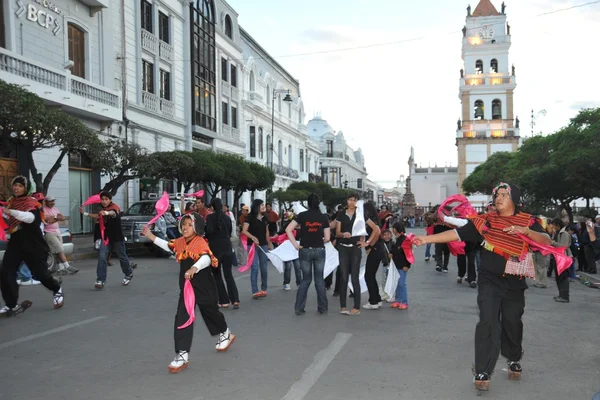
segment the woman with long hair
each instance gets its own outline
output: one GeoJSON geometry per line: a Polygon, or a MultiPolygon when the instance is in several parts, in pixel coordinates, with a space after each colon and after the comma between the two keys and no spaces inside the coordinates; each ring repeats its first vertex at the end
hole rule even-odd
{"type": "Polygon", "coordinates": [[[230,217],[223,212],[223,205],[220,198],[212,198],[211,206],[214,212],[206,216],[206,236],[211,250],[219,262],[218,266],[212,269],[217,287],[219,298],[219,305],[224,308],[228,308],[231,301],[235,309],[239,308],[239,297],[236,284],[232,274],[232,247],[230,238],[232,226],[230,217]],[[227,286],[227,291],[222,278],[223,273],[227,286]]]}
{"type": "Polygon", "coordinates": [[[251,276],[252,298],[257,299],[267,296],[268,260],[266,253],[269,249],[274,249],[269,237],[267,217],[264,215],[266,208],[263,200],[255,199],[252,204],[250,212],[243,225],[242,233],[247,239],[248,246],[255,245],[261,248],[256,250],[255,255],[251,268],[251,276]],[[259,267],[261,276],[261,291],[258,290],[258,277],[259,267]]]}
{"type": "Polygon", "coordinates": [[[382,300],[379,291],[379,286],[376,279],[376,275],[380,265],[385,256],[385,251],[380,240],[380,231],[378,214],[374,204],[371,202],[364,203],[365,220],[373,223],[366,223],[366,230],[369,237],[369,243],[365,248],[367,252],[367,256],[365,274],[365,280],[367,285],[369,296],[368,302],[362,308],[372,310],[381,308],[382,300]]]}
{"type": "Polygon", "coordinates": [[[319,210],[320,199],[314,192],[308,196],[308,210],[297,215],[295,219],[290,222],[285,231],[292,244],[299,252],[299,258],[302,271],[302,279],[296,296],[295,311],[296,315],[301,315],[305,313],[305,308],[308,289],[312,281],[313,271],[315,279],[315,287],[317,294],[317,311],[322,314],[327,313],[328,309],[328,303],[326,295],[325,283],[323,275],[326,255],[324,246],[330,239],[330,230],[328,217],[319,210]],[[300,229],[301,245],[297,243],[293,233],[298,225],[300,229]]]}

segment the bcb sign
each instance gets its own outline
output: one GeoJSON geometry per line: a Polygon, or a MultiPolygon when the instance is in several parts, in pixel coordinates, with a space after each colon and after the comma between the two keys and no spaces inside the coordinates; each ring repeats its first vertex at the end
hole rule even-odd
{"type": "Polygon", "coordinates": [[[19,8],[16,12],[16,16],[20,16],[24,12],[26,12],[26,17],[29,21],[38,23],[42,27],[48,29],[52,29],[53,34],[57,35],[61,28],[61,25],[58,17],[50,14],[49,10],[53,11],[56,13],[60,14],[60,10],[51,3],[46,0],[34,0],[39,4],[38,6],[28,3],[26,8],[21,0],[17,0],[17,4],[19,8]]]}

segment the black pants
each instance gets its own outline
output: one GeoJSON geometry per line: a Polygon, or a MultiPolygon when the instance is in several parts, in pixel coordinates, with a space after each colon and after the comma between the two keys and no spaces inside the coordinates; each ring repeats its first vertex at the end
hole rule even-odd
{"type": "MultiPolygon", "coordinates": [[[[340,284],[341,276],[341,270],[338,266],[338,268],[336,268],[335,279],[334,293],[339,293],[340,284]]],[[[331,279],[333,279],[333,274],[330,274],[331,279]]]]}
{"type": "Polygon", "coordinates": [[[570,276],[569,269],[565,269],[560,275],[556,274],[556,281],[559,292],[559,297],[563,298],[564,299],[569,300],[569,288],[570,276]]]}
{"type": "Polygon", "coordinates": [[[361,301],[361,290],[360,286],[359,275],[361,256],[361,249],[357,247],[346,247],[342,245],[338,246],[339,255],[340,283],[339,293],[340,293],[340,308],[346,308],[347,295],[349,276],[351,279],[354,291],[354,309],[360,309],[361,301]]]}
{"type": "Polygon", "coordinates": [[[590,245],[586,245],[584,246],[586,258],[587,272],[592,273],[597,273],[597,270],[595,260],[595,252],[592,246],[590,245]]]}
{"type": "Polygon", "coordinates": [[[476,327],[475,338],[475,372],[492,374],[500,353],[510,361],[520,361],[522,354],[522,346],[523,328],[522,317],[525,305],[524,289],[512,290],[505,288],[487,279],[479,282],[477,300],[480,312],[480,320],[476,327]]]}
{"type": "MultiPolygon", "coordinates": [[[[184,351],[190,351],[193,337],[194,322],[182,330],[177,328],[188,321],[189,317],[184,303],[183,294],[180,294],[176,317],[175,316],[174,330],[175,352],[184,351]]],[[[225,318],[219,309],[217,304],[198,304],[201,315],[211,335],[215,336],[228,330],[225,318]]]]}
{"type": "Polygon", "coordinates": [[[369,296],[369,304],[375,305],[382,301],[381,297],[379,293],[379,287],[376,278],[376,276],[379,266],[383,259],[383,249],[379,247],[371,249],[371,250],[367,257],[366,264],[365,276],[365,280],[367,285],[369,296]]]}
{"type": "Polygon", "coordinates": [[[577,256],[578,262],[578,270],[581,271],[587,271],[587,262],[586,258],[585,247],[582,245],[578,252],[577,256]]]}
{"type": "Polygon", "coordinates": [[[0,271],[0,288],[4,301],[9,308],[13,308],[18,304],[19,294],[19,286],[16,281],[17,277],[17,271],[22,262],[25,262],[31,271],[33,279],[40,281],[43,286],[55,293],[59,291],[60,285],[56,279],[49,273],[47,263],[48,253],[42,248],[35,246],[35,242],[30,243],[30,248],[26,251],[23,250],[22,246],[19,242],[22,238],[20,237],[14,241],[9,240],[0,271]]]}
{"type": "Polygon", "coordinates": [[[465,274],[467,274],[467,280],[469,283],[474,282],[477,280],[475,260],[475,251],[460,255],[462,254],[457,255],[458,273],[458,277],[463,278],[465,277],[465,274]]]}
{"type": "Polygon", "coordinates": [[[450,253],[449,249],[447,245],[448,244],[442,244],[436,243],[435,246],[435,255],[436,265],[444,268],[444,270],[448,268],[450,253]]]}
{"type": "Polygon", "coordinates": [[[232,259],[233,253],[230,251],[218,257],[219,261],[219,266],[216,268],[212,268],[212,270],[218,292],[219,300],[219,304],[228,304],[231,302],[239,302],[239,296],[237,286],[232,273],[232,259]],[[225,290],[225,285],[223,281],[222,274],[224,276],[227,287],[225,290]]]}

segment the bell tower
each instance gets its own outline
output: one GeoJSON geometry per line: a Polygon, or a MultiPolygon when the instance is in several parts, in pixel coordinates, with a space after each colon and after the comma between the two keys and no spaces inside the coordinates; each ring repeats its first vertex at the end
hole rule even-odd
{"type": "MultiPolygon", "coordinates": [[[[489,156],[496,152],[502,151],[515,152],[519,145],[519,120],[513,115],[513,97],[516,86],[515,68],[509,62],[509,52],[511,44],[511,34],[506,15],[506,6],[503,1],[500,13],[489,0],[481,0],[472,13],[470,4],[467,8],[466,22],[463,28],[462,47],[463,66],[460,72],[459,96],[461,103],[461,118],[457,121],[456,142],[458,150],[458,180],[460,192],[462,193],[462,183],[466,177],[470,175],[477,166],[486,161],[489,156]]],[[[487,196],[472,196],[471,201],[486,201],[487,196]]]]}

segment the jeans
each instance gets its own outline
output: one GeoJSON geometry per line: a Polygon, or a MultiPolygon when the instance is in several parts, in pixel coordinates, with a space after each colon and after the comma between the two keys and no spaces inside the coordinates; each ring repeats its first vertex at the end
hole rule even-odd
{"type": "Polygon", "coordinates": [[[115,252],[119,260],[122,271],[125,276],[132,276],[133,272],[126,252],[125,241],[120,241],[116,242],[110,242],[106,246],[102,241],[99,250],[99,256],[97,266],[97,280],[104,282],[106,281],[107,273],[107,262],[108,256],[111,252],[115,252]]]}
{"type": "Polygon", "coordinates": [[[477,247],[477,248],[475,251],[475,258],[476,268],[477,274],[479,274],[481,262],[481,247],[477,247]]]}
{"type": "Polygon", "coordinates": [[[284,279],[283,284],[286,285],[291,282],[291,270],[293,265],[295,273],[296,281],[296,285],[299,287],[302,281],[302,272],[300,264],[301,264],[299,258],[294,260],[285,262],[284,265],[284,279]]]}
{"type": "Polygon", "coordinates": [[[426,246],[425,256],[426,258],[430,258],[431,256],[431,243],[428,243],[426,246]]]}
{"type": "Polygon", "coordinates": [[[251,283],[252,293],[254,294],[259,292],[258,287],[258,277],[259,269],[260,267],[261,281],[261,291],[267,291],[268,263],[268,259],[265,253],[268,251],[268,247],[266,246],[260,246],[263,250],[255,249],[255,256],[253,262],[251,266],[251,283]]]}
{"type": "Polygon", "coordinates": [[[240,266],[239,265],[236,253],[235,254],[235,250],[232,250],[232,266],[236,267],[240,266]]]}
{"type": "Polygon", "coordinates": [[[396,268],[400,276],[398,282],[395,294],[395,300],[403,304],[408,304],[408,294],[406,282],[407,277],[407,273],[401,268],[396,268]]]}
{"type": "Polygon", "coordinates": [[[32,280],[32,277],[31,272],[28,267],[25,263],[21,263],[17,271],[17,279],[23,282],[32,280]]]}
{"type": "Polygon", "coordinates": [[[328,301],[326,295],[325,282],[323,277],[325,261],[325,248],[304,248],[299,251],[299,262],[302,272],[302,279],[296,297],[295,312],[303,311],[305,307],[307,298],[307,292],[312,281],[313,271],[315,279],[315,287],[317,295],[317,307],[319,312],[324,313],[328,311],[328,301]]]}
{"type": "Polygon", "coordinates": [[[571,279],[575,279],[576,277],[575,270],[576,272],[576,265],[577,259],[575,258],[573,258],[573,261],[570,267],[569,268],[569,275],[571,279]]]}

